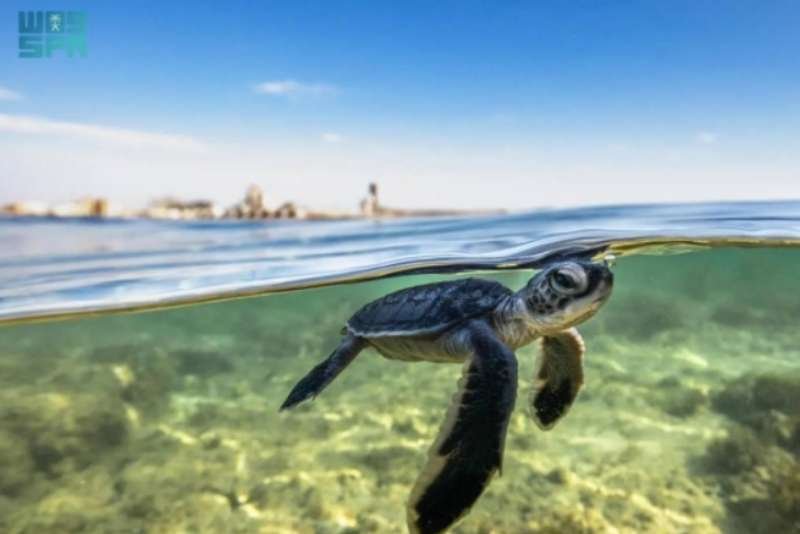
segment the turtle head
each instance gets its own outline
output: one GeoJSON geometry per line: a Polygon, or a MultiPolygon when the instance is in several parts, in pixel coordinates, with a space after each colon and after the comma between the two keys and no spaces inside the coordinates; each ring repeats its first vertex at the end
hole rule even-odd
{"type": "Polygon", "coordinates": [[[613,274],[607,265],[585,261],[566,261],[550,265],[535,275],[518,294],[524,302],[529,321],[533,322],[542,333],[561,331],[583,322],[591,317],[606,301],[611,293],[613,285],[613,274]]]}

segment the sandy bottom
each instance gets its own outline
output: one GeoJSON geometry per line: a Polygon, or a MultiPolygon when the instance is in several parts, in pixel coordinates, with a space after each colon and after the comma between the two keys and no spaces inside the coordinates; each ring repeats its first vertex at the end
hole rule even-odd
{"type": "MultiPolygon", "coordinates": [[[[393,362],[367,350],[315,401],[281,415],[276,410],[294,383],[336,346],[342,323],[361,305],[392,290],[434,279],[420,276],[162,312],[0,329],[0,531],[13,533],[100,532],[384,533],[405,531],[405,501],[439,427],[462,370],[458,365],[393,362]]],[[[610,303],[582,329],[588,347],[585,388],[569,415],[550,432],[541,432],[525,412],[537,348],[520,349],[520,390],[507,441],[503,471],[453,533],[735,532],[800,532],[800,281],[797,276],[800,251],[752,249],[624,259],[615,267],[617,287],[610,303]]],[[[528,273],[513,273],[495,277],[515,289],[526,281],[528,273]]]]}

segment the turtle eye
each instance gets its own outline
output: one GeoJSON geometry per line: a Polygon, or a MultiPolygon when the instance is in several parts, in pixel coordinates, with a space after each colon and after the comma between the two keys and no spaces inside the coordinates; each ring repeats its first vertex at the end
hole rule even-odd
{"type": "Polygon", "coordinates": [[[562,288],[567,289],[573,289],[577,285],[575,280],[570,276],[561,272],[556,272],[553,278],[555,283],[562,288]]]}
{"type": "Polygon", "coordinates": [[[574,273],[569,270],[560,269],[554,272],[551,279],[551,283],[555,289],[563,293],[571,294],[580,290],[581,281],[574,273]]]}

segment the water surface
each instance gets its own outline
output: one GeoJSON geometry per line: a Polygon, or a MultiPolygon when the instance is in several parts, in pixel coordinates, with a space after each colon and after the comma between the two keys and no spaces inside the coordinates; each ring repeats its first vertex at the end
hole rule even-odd
{"type": "Polygon", "coordinates": [[[739,203],[614,206],[539,211],[490,217],[333,221],[191,221],[0,219],[0,250],[13,251],[0,259],[0,322],[175,305],[377,278],[392,274],[515,268],[539,265],[559,256],[579,254],[594,255],[608,248],[617,254],[720,245],[800,245],[800,202],[739,203]]]}

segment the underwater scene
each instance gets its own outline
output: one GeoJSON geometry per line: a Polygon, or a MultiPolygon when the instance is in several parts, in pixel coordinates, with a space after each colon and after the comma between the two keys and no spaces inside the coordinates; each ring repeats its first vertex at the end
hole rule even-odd
{"type": "MultiPolygon", "coordinates": [[[[471,275],[496,280],[516,291],[532,277],[531,268],[505,271],[407,275],[143,313],[109,315],[34,324],[12,324],[0,328],[0,531],[12,533],[86,532],[385,533],[406,532],[406,501],[440,428],[462,373],[461,364],[390,361],[369,348],[314,400],[282,413],[278,409],[295,383],[334,349],[348,318],[363,305],[399,288],[471,275]]],[[[539,348],[536,342],[517,350],[519,391],[509,425],[501,476],[496,476],[472,509],[451,531],[457,533],[595,533],[620,532],[753,533],[800,532],[800,248],[755,246],[700,249],[682,254],[628,254],[614,261],[614,293],[594,317],[578,327],[586,343],[584,386],[568,414],[550,431],[540,431],[526,410],[539,348]]]]}

